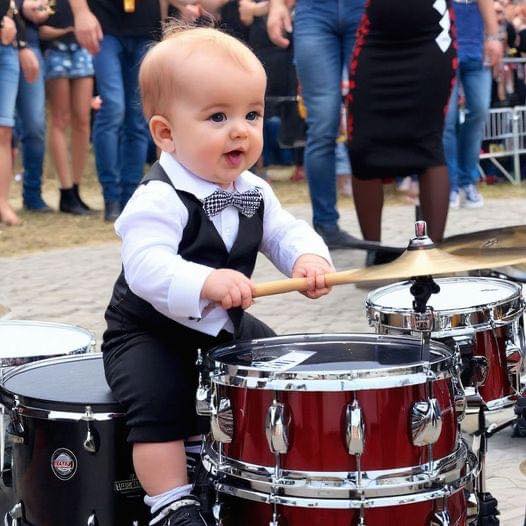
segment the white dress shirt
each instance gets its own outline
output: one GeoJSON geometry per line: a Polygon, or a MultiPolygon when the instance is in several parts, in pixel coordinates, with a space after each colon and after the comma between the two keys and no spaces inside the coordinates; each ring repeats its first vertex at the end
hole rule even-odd
{"type": "MultiPolygon", "coordinates": [[[[127,283],[133,293],[150,303],[158,311],[181,324],[204,333],[216,336],[222,329],[233,332],[232,323],[225,309],[200,298],[205,279],[216,269],[183,259],[177,252],[188,218],[188,210],[171,186],[161,181],[151,181],[146,185],[140,185],[115,223],[115,229],[122,241],[121,255],[127,283]]],[[[290,277],[295,262],[300,255],[308,253],[318,255],[331,262],[329,251],[320,236],[304,221],[296,219],[288,212],[282,208],[270,185],[249,171],[245,171],[237,179],[230,190],[241,192],[258,187],[262,193],[264,204],[263,231],[261,250],[281,272],[290,277]]],[[[163,152],[159,161],[175,188],[192,194],[201,200],[214,192],[220,186],[193,175],[170,154],[163,152]]],[[[238,208],[230,206],[211,218],[226,247],[230,251],[237,236],[239,224],[238,208]]]]}

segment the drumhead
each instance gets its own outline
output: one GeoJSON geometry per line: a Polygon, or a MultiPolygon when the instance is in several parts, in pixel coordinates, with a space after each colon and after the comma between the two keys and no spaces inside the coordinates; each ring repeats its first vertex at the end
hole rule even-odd
{"type": "Polygon", "coordinates": [[[422,353],[422,345],[420,339],[402,336],[381,336],[369,334],[310,334],[279,337],[248,341],[214,349],[210,354],[210,358],[214,363],[215,371],[212,378],[215,383],[265,389],[288,390],[347,390],[380,387],[394,387],[425,382],[427,367],[438,375],[449,375],[452,360],[452,352],[439,342],[430,342],[428,363],[422,353]]]}
{"type": "Polygon", "coordinates": [[[95,341],[93,335],[88,331],[79,327],[70,325],[36,321],[10,320],[8,321],[0,321],[0,367],[9,367],[47,358],[62,356],[72,354],[82,354],[94,350],[95,341]]]}
{"type": "MultiPolygon", "coordinates": [[[[3,400],[17,398],[20,405],[37,408],[83,412],[87,405],[92,406],[94,411],[115,410],[117,405],[105,378],[101,352],[87,355],[57,358],[36,362],[11,369],[6,373],[1,385],[2,396],[3,400]]],[[[8,401],[5,405],[13,405],[8,401]]]]}
{"type": "MultiPolygon", "coordinates": [[[[433,308],[435,320],[435,331],[468,328],[473,329],[486,327],[493,322],[508,323],[518,317],[523,311],[524,307],[521,298],[521,286],[515,283],[494,278],[478,277],[460,277],[456,278],[444,278],[435,280],[440,287],[440,292],[431,296],[427,305],[433,308]]],[[[411,319],[413,297],[410,292],[411,282],[404,282],[387,286],[373,291],[367,296],[366,303],[368,317],[370,322],[382,326],[404,329],[413,329],[411,319]]]]}

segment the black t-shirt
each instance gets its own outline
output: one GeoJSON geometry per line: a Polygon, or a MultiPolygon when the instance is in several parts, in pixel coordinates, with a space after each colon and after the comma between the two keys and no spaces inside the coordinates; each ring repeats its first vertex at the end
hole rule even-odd
{"type": "MultiPolygon", "coordinates": [[[[74,26],[73,14],[68,0],[55,0],[55,12],[42,24],[45,25],[61,29],[74,26]]],[[[74,33],[72,32],[51,41],[43,41],[43,47],[47,47],[50,42],[61,42],[67,44],[77,43],[74,33]]]]}
{"type": "Polygon", "coordinates": [[[145,37],[153,39],[159,39],[161,32],[161,15],[160,11],[159,0],[135,0],[135,11],[131,13],[124,12],[124,0],[88,0],[89,6],[99,21],[102,27],[103,33],[115,36],[126,36],[145,37]]]}

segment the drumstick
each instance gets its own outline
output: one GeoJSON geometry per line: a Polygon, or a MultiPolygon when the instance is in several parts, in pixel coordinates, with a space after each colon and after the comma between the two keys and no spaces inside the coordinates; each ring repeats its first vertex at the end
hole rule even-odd
{"type": "MultiPolygon", "coordinates": [[[[307,291],[307,278],[291,278],[289,279],[285,279],[261,283],[255,285],[255,293],[252,297],[259,297],[272,295],[296,291],[307,291]]],[[[350,270],[335,272],[325,274],[325,279],[327,287],[331,287],[334,285],[354,283],[354,279],[361,269],[352,269],[350,270]]]]}

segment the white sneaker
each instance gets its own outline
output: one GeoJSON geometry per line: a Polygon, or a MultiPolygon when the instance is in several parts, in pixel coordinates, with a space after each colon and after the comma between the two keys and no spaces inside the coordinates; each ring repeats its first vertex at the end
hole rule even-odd
{"type": "Polygon", "coordinates": [[[482,196],[474,184],[470,184],[462,188],[463,198],[461,204],[463,207],[472,209],[479,208],[483,207],[484,201],[482,196]]]}
{"type": "Polygon", "coordinates": [[[457,190],[452,190],[450,193],[449,200],[449,204],[450,208],[454,209],[458,209],[460,205],[460,198],[459,191],[457,190]]]}

